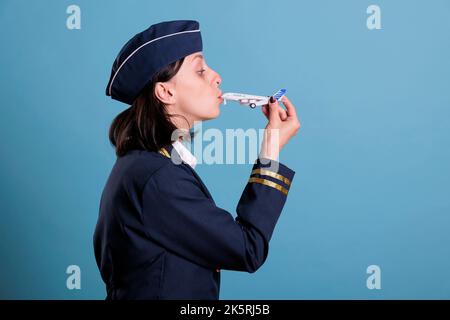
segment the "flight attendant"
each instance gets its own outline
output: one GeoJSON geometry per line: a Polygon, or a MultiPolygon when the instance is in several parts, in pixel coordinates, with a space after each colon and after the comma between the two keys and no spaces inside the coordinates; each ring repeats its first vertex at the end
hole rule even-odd
{"type": "Polygon", "coordinates": [[[124,45],[114,62],[106,91],[106,95],[131,106],[115,118],[110,128],[109,137],[118,158],[102,192],[98,220],[93,238],[96,261],[106,287],[107,299],[219,299],[220,269],[254,272],[265,262],[268,254],[269,242],[288,195],[295,172],[277,160],[281,149],[297,132],[300,127],[295,108],[285,96],[282,101],[286,110],[272,98],[270,103],[262,107],[262,111],[268,120],[259,156],[254,164],[236,209],[237,217],[217,206],[207,188],[195,171],[196,159],[173,132],[189,132],[195,121],[209,120],[219,116],[221,78],[206,62],[202,52],[202,41],[198,21],[170,21],[156,24],[137,34],[124,45]]]}

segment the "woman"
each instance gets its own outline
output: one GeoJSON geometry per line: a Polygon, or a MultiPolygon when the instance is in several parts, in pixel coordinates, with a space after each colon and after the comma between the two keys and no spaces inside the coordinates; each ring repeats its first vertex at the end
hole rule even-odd
{"type": "Polygon", "coordinates": [[[300,127],[294,107],[286,97],[283,101],[286,111],[273,100],[261,109],[269,121],[266,128],[260,154],[253,167],[250,178],[238,203],[236,219],[228,212],[216,206],[208,190],[194,170],[195,158],[173,132],[189,132],[195,122],[216,118],[219,114],[221,77],[207,65],[202,54],[202,43],[198,21],[170,21],[157,24],[138,34],[125,44],[114,62],[106,93],[115,99],[132,105],[114,119],[110,129],[110,139],[116,150],[117,159],[102,194],[99,216],[94,236],[94,245],[96,260],[107,289],[107,299],[219,299],[220,269],[255,272],[266,260],[270,238],[283,207],[295,172],[277,161],[279,152],[300,127]]]}

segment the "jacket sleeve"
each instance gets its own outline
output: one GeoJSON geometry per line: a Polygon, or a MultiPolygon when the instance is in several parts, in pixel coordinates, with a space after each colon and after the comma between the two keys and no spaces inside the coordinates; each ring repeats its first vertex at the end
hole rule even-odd
{"type": "Polygon", "coordinates": [[[158,170],[147,182],[144,188],[142,197],[144,229],[147,236],[169,250],[195,263],[211,269],[224,269],[254,272],[263,264],[267,257],[269,241],[285,202],[295,172],[279,162],[267,159],[257,159],[254,165],[248,182],[237,205],[237,214],[236,219],[227,211],[216,206],[213,200],[204,193],[199,182],[188,168],[170,163],[158,170]]]}

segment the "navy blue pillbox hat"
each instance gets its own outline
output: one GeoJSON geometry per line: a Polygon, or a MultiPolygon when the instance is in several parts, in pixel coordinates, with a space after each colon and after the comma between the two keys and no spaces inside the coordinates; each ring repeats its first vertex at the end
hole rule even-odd
{"type": "Polygon", "coordinates": [[[111,97],[117,100],[131,105],[138,96],[142,90],[152,79],[154,75],[164,67],[178,60],[191,54],[202,50],[202,40],[198,22],[190,20],[179,20],[158,23],[151,26],[147,29],[137,34],[126,43],[119,53],[113,64],[110,78],[106,90],[106,95],[111,97]]]}

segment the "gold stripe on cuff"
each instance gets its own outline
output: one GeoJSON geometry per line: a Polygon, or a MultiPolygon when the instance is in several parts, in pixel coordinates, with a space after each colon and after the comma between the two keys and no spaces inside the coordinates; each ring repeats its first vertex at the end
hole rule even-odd
{"type": "Polygon", "coordinates": [[[270,170],[264,169],[258,168],[260,169],[254,169],[251,173],[251,175],[255,174],[266,175],[277,179],[281,181],[287,185],[288,186],[292,185],[291,184],[291,181],[287,178],[270,170]]]}
{"type": "Polygon", "coordinates": [[[248,182],[251,183],[259,183],[276,189],[280,191],[284,194],[286,195],[288,194],[288,190],[280,185],[272,181],[260,178],[252,177],[251,177],[248,182]]]}
{"type": "Polygon", "coordinates": [[[159,153],[163,155],[168,158],[171,158],[170,155],[167,150],[163,147],[159,150],[159,153]]]}

